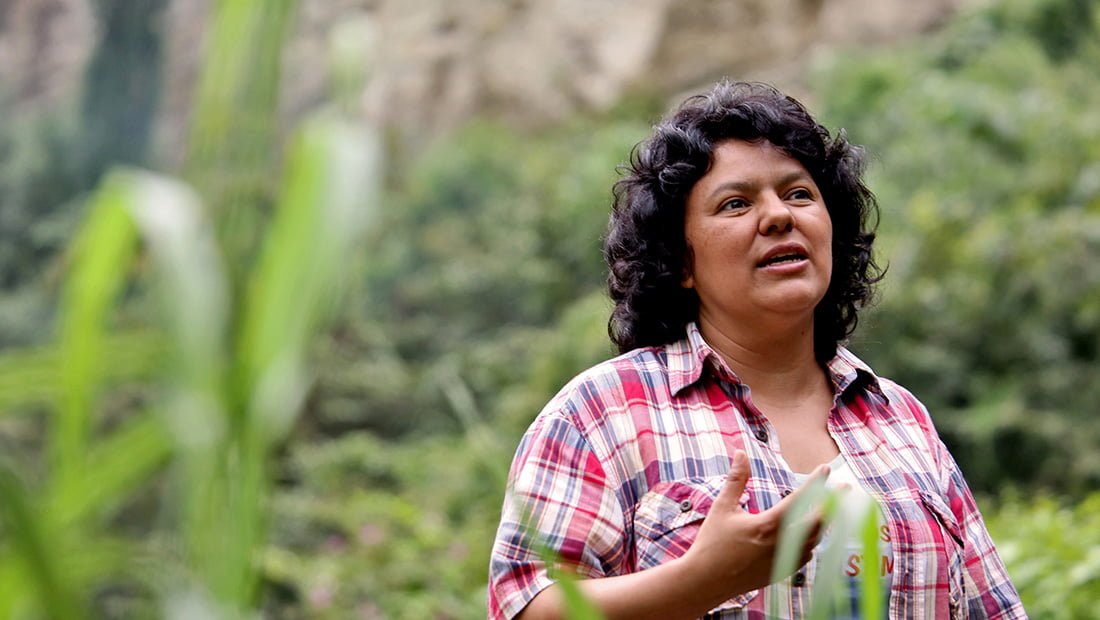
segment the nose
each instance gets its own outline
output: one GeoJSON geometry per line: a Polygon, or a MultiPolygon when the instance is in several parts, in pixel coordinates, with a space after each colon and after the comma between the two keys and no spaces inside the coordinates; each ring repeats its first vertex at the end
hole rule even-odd
{"type": "Polygon", "coordinates": [[[794,217],[790,207],[778,195],[771,195],[761,206],[761,216],[759,224],[759,232],[764,235],[769,235],[793,231],[794,217]]]}

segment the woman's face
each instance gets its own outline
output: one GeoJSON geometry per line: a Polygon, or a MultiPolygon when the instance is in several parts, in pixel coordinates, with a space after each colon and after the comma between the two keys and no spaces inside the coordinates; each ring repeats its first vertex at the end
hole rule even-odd
{"type": "Polygon", "coordinates": [[[682,285],[695,290],[699,299],[700,322],[715,325],[764,326],[771,317],[812,321],[813,311],[828,290],[832,265],[832,224],[820,191],[805,167],[766,141],[727,140],[716,145],[710,170],[695,184],[687,198],[685,210],[685,235],[689,250],[687,269],[682,285]]]}

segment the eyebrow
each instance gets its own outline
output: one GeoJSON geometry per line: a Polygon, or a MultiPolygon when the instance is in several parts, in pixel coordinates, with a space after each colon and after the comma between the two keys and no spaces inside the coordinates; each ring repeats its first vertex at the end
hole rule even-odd
{"type": "MultiPolygon", "coordinates": [[[[721,193],[732,190],[734,191],[749,192],[754,191],[758,189],[758,184],[753,182],[743,181],[728,181],[717,186],[710,194],[707,200],[712,200],[721,193]]],[[[812,178],[806,172],[799,170],[795,170],[786,174],[778,179],[777,186],[783,186],[788,185],[800,180],[808,180],[812,178]]]]}

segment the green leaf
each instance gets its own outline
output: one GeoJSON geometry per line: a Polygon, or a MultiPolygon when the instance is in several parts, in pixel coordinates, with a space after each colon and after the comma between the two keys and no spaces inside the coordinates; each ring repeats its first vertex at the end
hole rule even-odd
{"type": "Polygon", "coordinates": [[[50,520],[39,514],[18,477],[4,465],[0,465],[0,514],[3,518],[4,531],[10,536],[11,544],[19,555],[34,587],[37,591],[39,601],[51,618],[77,619],[85,617],[65,573],[61,547],[53,542],[53,538],[48,531],[50,520]]]}
{"type": "Polygon", "coordinates": [[[136,245],[136,235],[133,224],[125,208],[129,186],[120,176],[112,174],[107,176],[91,202],[89,218],[75,242],[71,258],[71,271],[65,285],[61,306],[61,375],[62,395],[50,435],[50,456],[54,476],[52,481],[61,496],[84,483],[83,471],[92,419],[93,401],[107,365],[104,358],[104,336],[108,314],[124,282],[136,245]]]}
{"type": "Polygon", "coordinates": [[[163,421],[151,413],[143,413],[114,432],[108,437],[99,441],[89,455],[85,478],[95,483],[84,485],[77,490],[69,490],[69,495],[53,498],[51,505],[55,507],[55,519],[64,525],[79,521],[95,513],[110,514],[139,487],[148,480],[150,475],[166,462],[171,452],[171,440],[165,431],[163,421]]]}
{"type": "Polygon", "coordinates": [[[35,585],[29,572],[24,568],[24,564],[19,556],[11,552],[9,547],[4,546],[5,556],[0,562],[0,618],[11,618],[24,617],[30,614],[29,608],[32,604],[35,585]]]}
{"type": "Polygon", "coordinates": [[[844,561],[854,524],[844,516],[844,512],[840,507],[841,496],[836,491],[828,491],[824,503],[825,518],[827,529],[826,541],[817,549],[817,564],[811,597],[811,607],[806,615],[813,620],[828,620],[838,600],[844,600],[838,595],[846,585],[842,578],[844,561]]]}
{"type": "Polygon", "coordinates": [[[872,503],[868,508],[867,514],[860,528],[860,536],[865,570],[861,573],[862,577],[860,584],[860,617],[868,620],[881,618],[885,617],[883,585],[876,571],[870,569],[871,564],[868,559],[880,556],[879,539],[881,523],[878,504],[872,503]]]}
{"type": "Polygon", "coordinates": [[[222,392],[226,369],[226,347],[230,293],[214,231],[194,191],[178,181],[146,172],[128,171],[125,177],[130,186],[127,208],[137,222],[155,266],[157,289],[166,318],[173,365],[165,412],[173,437],[184,451],[191,449],[206,450],[221,438],[226,426],[222,392]]]}
{"type": "Polygon", "coordinates": [[[798,561],[802,547],[808,535],[812,524],[809,518],[811,511],[822,504],[828,495],[823,478],[817,478],[808,483],[807,487],[798,494],[784,515],[781,525],[782,530],[771,577],[772,584],[781,581],[789,577],[798,567],[798,561]]]}
{"type": "Polygon", "coordinates": [[[246,297],[239,346],[245,402],[249,402],[249,423],[261,436],[271,440],[282,437],[290,427],[299,408],[309,379],[304,372],[305,348],[334,309],[344,282],[344,265],[361,233],[378,188],[378,136],[353,126],[326,119],[316,119],[306,127],[292,148],[287,171],[287,184],[283,192],[246,297]]]}

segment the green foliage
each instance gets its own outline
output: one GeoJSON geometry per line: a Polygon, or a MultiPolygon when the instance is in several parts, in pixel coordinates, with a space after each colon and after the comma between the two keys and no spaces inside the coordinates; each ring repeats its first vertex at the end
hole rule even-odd
{"type": "Polygon", "coordinates": [[[273,526],[276,545],[264,555],[265,573],[288,594],[278,607],[281,617],[342,618],[353,609],[368,618],[484,618],[486,565],[503,495],[503,478],[498,467],[510,457],[501,449],[486,451],[474,443],[451,437],[439,437],[392,444],[366,434],[350,433],[329,441],[294,445],[287,463],[286,479],[295,482],[276,496],[273,526]]]}
{"type": "Polygon", "coordinates": [[[986,510],[986,522],[1031,618],[1094,618],[1100,616],[1100,494],[1094,493],[1083,498],[1073,506],[1046,495],[1025,495],[1009,493],[994,510],[986,510]]]}
{"type": "MultiPolygon", "coordinates": [[[[884,374],[913,389],[929,406],[973,486],[995,492],[1007,480],[1066,489],[1097,484],[1096,430],[1086,419],[1099,395],[1090,377],[1100,347],[1098,245],[1100,194],[1097,172],[1100,97],[1093,71],[1098,64],[1095,12],[1075,1],[1019,2],[1013,0],[974,10],[926,41],[867,57],[845,57],[818,75],[826,124],[846,127],[853,140],[867,145],[872,155],[871,182],[883,208],[880,254],[890,267],[880,305],[865,317],[855,349],[884,374]],[[1073,28],[1049,26],[1069,19],[1073,28]]],[[[439,475],[495,443],[500,468],[521,431],[551,395],[577,371],[609,355],[597,236],[606,216],[613,167],[648,130],[640,124],[599,118],[566,126],[548,134],[530,134],[483,122],[444,139],[399,180],[372,245],[380,250],[363,275],[369,293],[326,343],[323,370],[310,413],[311,430],[331,435],[365,426],[421,455],[433,455],[440,439],[413,439],[416,434],[453,433],[479,419],[497,430],[448,443],[449,464],[440,464],[439,475]]],[[[397,600],[425,610],[420,585],[384,604],[382,590],[402,586],[361,566],[351,581],[365,581],[382,616],[403,613],[397,600]]],[[[399,482],[375,501],[390,501],[394,524],[413,506],[431,516],[437,492],[418,493],[412,482],[399,482]]],[[[410,564],[425,562],[411,536],[383,543],[410,564]]],[[[294,592],[306,593],[313,564],[307,562],[292,580],[294,592]]],[[[489,492],[479,513],[495,523],[499,497],[489,492]]],[[[428,578],[404,565],[392,570],[418,585],[428,578]]],[[[995,531],[1002,547],[1027,533],[995,531]]],[[[459,536],[470,536],[460,516],[447,526],[459,536]]],[[[1026,575],[1016,577],[1023,591],[1032,587],[1026,575]]],[[[474,595],[472,579],[456,591],[474,595]]],[[[349,475],[346,488],[367,483],[349,475]]],[[[317,543],[312,554],[330,557],[317,543]]],[[[355,552],[338,562],[358,562],[355,552]]],[[[459,606],[448,617],[466,617],[459,606]]]]}
{"type": "MultiPolygon", "coordinates": [[[[258,598],[259,553],[267,539],[271,460],[300,412],[310,376],[307,366],[311,340],[333,314],[345,281],[340,263],[358,240],[377,183],[378,137],[367,129],[328,114],[307,122],[290,146],[282,188],[266,228],[235,244],[216,237],[214,221],[195,192],[181,182],[133,169],[108,174],[90,202],[88,219],[71,247],[60,311],[57,351],[32,350],[6,354],[7,369],[35,368],[57,392],[21,386],[5,377],[5,401],[46,406],[51,419],[43,438],[47,458],[37,472],[25,464],[1,463],[0,612],[3,617],[86,617],[106,613],[109,605],[95,593],[114,588],[130,589],[131,609],[159,606],[168,617],[234,617],[251,613],[258,598]],[[134,335],[116,336],[115,305],[128,286],[138,298],[154,293],[162,305],[139,334],[160,332],[156,347],[159,391],[151,406],[102,412],[106,369],[119,366],[107,344],[145,343],[134,335]],[[118,526],[111,520],[149,489],[166,460],[171,462],[170,501],[156,537],[118,526]],[[139,238],[144,244],[149,279],[134,278],[139,238]],[[221,260],[226,251],[243,260],[228,274],[221,260]]],[[[289,3],[225,2],[215,30],[222,31],[240,23],[264,26],[288,17],[289,3]]],[[[207,67],[260,59],[261,66],[277,66],[282,32],[259,27],[249,45],[233,45],[207,67]]],[[[220,175],[244,174],[270,164],[272,153],[261,148],[218,160],[220,175]]],[[[209,140],[191,157],[194,170],[207,170],[221,148],[209,140]]],[[[226,206],[234,216],[260,205],[235,192],[226,206]]],[[[201,95],[197,123],[204,127],[204,115],[224,112],[201,95]]],[[[274,77],[261,71],[252,88],[273,90],[274,77]]],[[[247,99],[252,113],[275,99],[262,95],[247,99]]],[[[232,143],[237,130],[229,128],[222,138],[232,143]]],[[[118,356],[124,364],[136,356],[131,352],[118,356]]],[[[204,82],[216,93],[217,77],[204,82]]]]}
{"type": "MultiPolygon", "coordinates": [[[[502,393],[524,384],[533,366],[550,370],[544,346],[562,350],[562,330],[552,329],[584,295],[604,288],[599,238],[605,225],[616,168],[644,128],[633,122],[587,120],[549,133],[529,135],[494,124],[478,123],[441,142],[413,167],[387,199],[388,206],[368,243],[378,251],[365,266],[363,291],[369,291],[347,323],[331,346],[339,354],[322,373],[313,416],[319,427],[334,430],[359,425],[393,437],[416,429],[457,430],[456,418],[442,386],[459,376],[485,414],[495,418],[502,393]],[[362,381],[363,376],[379,376],[379,381],[362,381]]],[[[572,355],[593,363],[610,351],[603,326],[572,355]]],[[[572,364],[539,386],[538,397],[548,397],[580,367],[572,364]]],[[[572,345],[579,339],[563,336],[572,345]]]]}
{"type": "Polygon", "coordinates": [[[867,317],[855,348],[882,373],[902,382],[926,402],[973,486],[991,492],[1006,480],[1055,488],[1096,487],[1100,482],[1100,460],[1094,455],[1100,431],[1087,421],[1100,397],[1100,386],[1092,379],[1100,354],[1100,186],[1100,86],[1094,75],[1100,60],[1100,18],[1089,3],[1061,0],[1038,3],[1012,1],[984,8],[959,20],[928,42],[863,61],[844,59],[822,78],[825,116],[867,147],[873,156],[872,183],[882,206],[880,256],[890,265],[879,306],[867,317]]]}
{"type": "MultiPolygon", "coordinates": [[[[361,147],[374,139],[330,117],[308,124],[283,161],[275,120],[279,49],[291,22],[292,2],[217,2],[182,182],[134,171],[114,175],[85,203],[91,183],[78,143],[99,144],[94,166],[141,159],[145,137],[115,144],[107,137],[142,131],[154,100],[135,101],[134,115],[114,115],[110,53],[123,54],[139,83],[157,84],[156,56],[136,57],[103,43],[74,114],[54,110],[0,127],[0,345],[35,345],[0,352],[0,519],[0,617],[229,616],[258,609],[269,617],[483,618],[486,560],[498,518],[506,467],[520,433],[550,396],[579,370],[611,355],[599,249],[617,166],[648,130],[649,94],[611,113],[532,133],[483,120],[446,137],[394,178],[363,254],[351,248],[374,165],[361,147]],[[56,319],[60,340],[46,345],[44,328],[56,319]],[[350,283],[350,304],[334,294],[350,283]],[[78,242],[68,241],[86,214],[78,242]],[[335,314],[336,326],[315,338],[335,314]]],[[[843,127],[872,153],[871,183],[882,203],[881,256],[891,265],[878,308],[866,316],[854,348],[883,373],[911,388],[927,403],[974,487],[993,492],[1006,482],[1071,490],[1100,485],[1099,429],[1088,418],[1100,395],[1093,376],[1100,352],[1100,92],[1100,17],[1089,0],[1006,0],[973,10],[920,44],[841,60],[816,77],[826,124],[843,127]]],[[[1097,616],[1096,497],[1073,507],[1021,495],[985,514],[1033,617],[1097,616]]],[[[120,28],[145,37],[162,1],[124,16],[115,0],[95,5],[120,28]]],[[[341,65],[336,88],[355,93],[354,70],[341,65]]]]}

